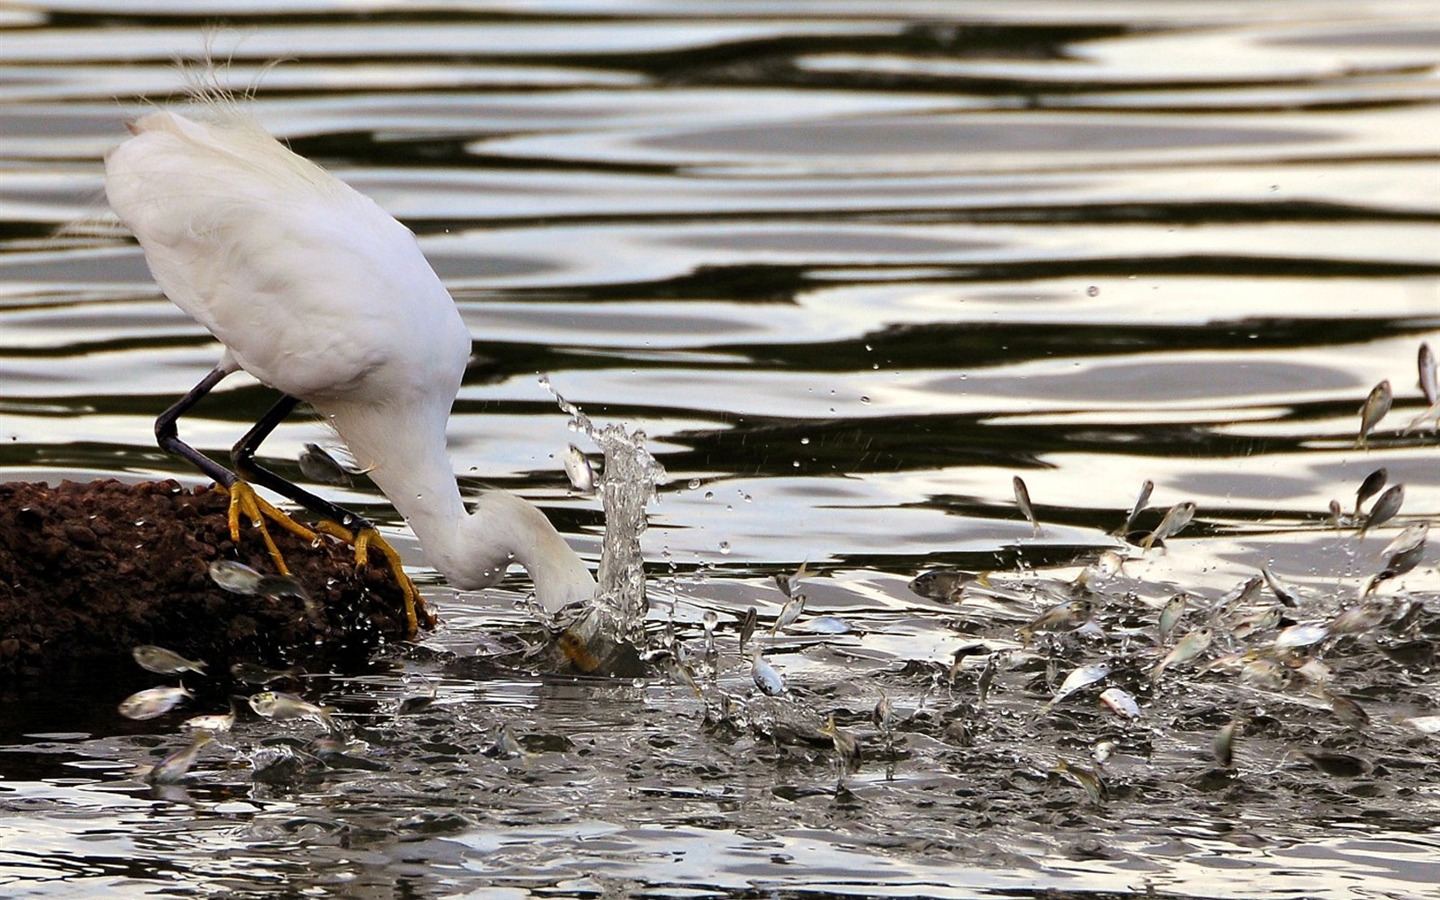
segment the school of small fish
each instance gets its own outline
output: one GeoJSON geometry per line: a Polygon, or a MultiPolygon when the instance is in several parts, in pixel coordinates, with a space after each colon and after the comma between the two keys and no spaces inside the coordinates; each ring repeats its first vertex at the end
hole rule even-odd
{"type": "MultiPolygon", "coordinates": [[[[1302,730],[1319,715],[1332,727],[1363,731],[1384,727],[1405,729],[1417,735],[1440,735],[1440,700],[1385,722],[1366,709],[1368,698],[1338,664],[1355,646],[1378,652],[1380,658],[1433,664],[1440,633],[1440,610],[1404,590],[1402,581],[1425,562],[1430,522],[1401,516],[1406,486],[1391,483],[1388,468],[1378,466],[1357,486],[1352,510],[1333,500],[1323,521],[1335,525],[1365,579],[1353,596],[1338,603],[1333,592],[1262,563],[1225,590],[1176,589],[1151,598],[1133,592],[1126,566],[1186,551],[1178,540],[1203,512],[1194,501],[1182,500],[1162,509],[1148,506],[1157,484],[1147,479],[1114,536],[1120,544],[1087,560],[1073,577],[1047,577],[1031,569],[1012,573],[935,569],[914,577],[914,593],[965,611],[976,596],[1024,611],[987,625],[978,611],[956,626],[962,645],[936,669],[918,699],[881,691],[873,707],[824,710],[827,701],[799,679],[782,674],[793,642],[852,632],[844,617],[808,611],[804,582],[822,575],[806,565],[772,576],[779,594],[760,632],[760,609],[750,605],[725,626],[714,609],[699,617],[698,649],[676,636],[673,617],[662,645],[644,654],[653,671],[690,692],[704,706],[706,727],[764,728],[769,739],[798,741],[832,762],[839,792],[876,757],[893,764],[924,709],[949,698],[944,740],[966,748],[985,733],[992,710],[1024,706],[1031,730],[1068,735],[1033,772],[1097,809],[1116,801],[1117,761],[1137,752],[1132,735],[1153,735],[1163,727],[1154,714],[1167,698],[1202,685],[1215,700],[1204,713],[1212,724],[1193,755],[1236,778],[1274,762],[1254,759],[1247,747],[1278,722],[1302,730]],[[738,691],[721,688],[732,647],[749,677],[738,691]],[[1080,750],[1086,738],[1071,722],[1104,723],[1104,736],[1080,750]],[[789,713],[810,724],[773,731],[789,713]]],[[[375,768],[336,710],[303,697],[304,671],[237,662],[228,668],[232,679],[256,692],[231,698],[229,712],[193,715],[181,726],[194,736],[143,775],[153,785],[184,784],[205,753],[236,729],[239,715],[262,727],[317,728],[324,732],[305,748],[257,751],[251,760],[258,780],[278,778],[305,764],[375,768]]],[[[136,720],[159,719],[196,695],[183,684],[141,690],[120,704],[120,714],[136,720]]],[[[1397,401],[1387,379],[1376,385],[1362,405],[1355,445],[1368,452],[1387,436],[1379,427],[1397,401]]],[[[147,644],[132,651],[137,665],[154,674],[204,679],[207,663],[147,644]]],[[[232,561],[212,564],[210,577],[224,589],[250,595],[290,588],[232,561]]],[[[1316,745],[1295,752],[1331,778],[1374,769],[1364,758],[1316,745]]],[[[1428,407],[1405,431],[1439,421],[1435,355],[1426,344],[1419,355],[1420,385],[1428,407]]],[[[584,454],[571,444],[563,461],[574,490],[594,491],[594,472],[584,454]]],[[[423,692],[401,695],[390,710],[396,720],[432,709],[439,685],[431,682],[423,692]]],[[[502,721],[486,754],[501,759],[524,759],[525,750],[502,721]]],[[[1044,533],[1024,479],[1012,478],[1015,503],[1037,538],[1044,533]]]]}

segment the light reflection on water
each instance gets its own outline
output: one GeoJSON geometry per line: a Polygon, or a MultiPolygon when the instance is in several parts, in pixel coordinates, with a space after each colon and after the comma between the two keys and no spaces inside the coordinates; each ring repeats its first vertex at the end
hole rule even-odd
{"type": "MultiPolygon", "coordinates": [[[[143,728],[114,715],[114,683],[15,688],[0,708],[0,883],[11,896],[177,892],[261,896],[284,887],[347,895],[444,896],[492,887],[573,897],[650,884],[660,894],[789,891],[967,897],[1098,890],[1204,895],[1410,896],[1434,885],[1437,744],[1395,720],[1437,711],[1434,654],[1402,664],[1353,642],[1336,651],[1337,680],[1371,709],[1371,725],[1350,731],[1306,695],[1258,696],[1217,678],[1176,679],[1146,698],[1149,720],[1129,727],[1078,703],[1037,725],[1031,718],[1050,691],[1043,652],[1015,641],[1061,566],[1109,547],[1142,478],[1157,482],[1148,528],[1171,503],[1197,501],[1198,523],[1166,550],[1132,562],[1110,604],[1117,635],[1132,601],[1156,607],[1182,587],[1212,600],[1269,561],[1325,617],[1351,595],[1397,527],[1440,508],[1435,436],[1398,432],[1424,406],[1414,385],[1415,348],[1440,336],[1434,14],[1408,3],[1193,4],[735,3],[727,11],[664,0],[616,11],[589,3],[473,4],[474,13],[278,1],[268,4],[53,3],[1,13],[0,194],[0,478],[191,477],[151,447],[152,417],[214,362],[215,345],[155,292],[136,248],[111,231],[52,238],[54,228],[101,212],[99,161],[143,96],[168,96],[179,83],[167,60],[198,51],[210,12],[241,14],[232,75],[248,85],[270,57],[291,59],[263,77],[255,111],[272,129],[380,201],[416,230],[476,336],[476,357],[450,429],[457,473],[537,499],[592,561],[600,551],[598,504],[567,492],[557,455],[573,437],[537,376],[596,417],[642,426],[670,475],[644,539],[656,627],[672,614],[681,639],[697,646],[704,610],[720,613],[720,690],[746,701],[749,729],[707,725],[705,707],[680,684],[549,680],[484,664],[524,622],[523,586],[461,598],[420,569],[443,629],[364,676],[314,682],[383,769],[334,769],[257,782],[247,759],[315,736],[249,721],[203,757],[195,784],[157,797],[129,770],[180,746],[170,719],[143,728]],[[806,561],[825,574],[807,583],[807,617],[839,615],[854,633],[763,638],[795,700],[757,700],[734,644],[737,617],[754,605],[767,628],[785,600],[767,577],[806,561]],[[871,759],[838,795],[828,748],[773,738],[772,724],[832,712],[877,750],[868,713],[883,690],[904,718],[897,760],[871,759]],[[1328,528],[1324,510],[1380,464],[1408,488],[1404,517],[1363,542],[1328,528]],[[1001,570],[996,596],[943,605],[908,591],[908,577],[941,562],[1001,570]],[[1058,754],[1082,761],[1099,737],[1118,741],[1105,809],[1048,771],[1058,754]],[[972,711],[976,659],[948,684],[952,651],[975,638],[1012,653],[985,711],[972,711]],[[1256,715],[1235,779],[1212,771],[1208,740],[1240,703],[1256,715]],[[1353,449],[1359,402],[1381,377],[1396,386],[1397,406],[1366,454],[1353,449]],[[1372,765],[1362,777],[1321,775],[1303,754],[1319,747],[1372,765]],[[1045,526],[1036,537],[1014,508],[1009,478],[1023,473],[1045,526]],[[392,710],[425,679],[440,684],[434,706],[401,719],[392,710]],[[516,761],[487,756],[503,723],[528,751],[516,761]]],[[[236,378],[186,428],[198,447],[229,448],[266,398],[236,378]]],[[[264,446],[282,472],[323,430],[298,416],[264,446]]],[[[364,484],[322,490],[397,531],[395,514],[364,484]]],[[[1060,674],[1103,651],[1140,670],[1112,643],[1059,647],[1060,674]]],[[[1403,585],[1433,599],[1440,577],[1427,561],[1403,585]]]]}

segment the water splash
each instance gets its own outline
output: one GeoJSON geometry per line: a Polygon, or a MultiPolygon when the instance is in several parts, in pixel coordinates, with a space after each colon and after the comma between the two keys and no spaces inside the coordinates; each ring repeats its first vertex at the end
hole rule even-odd
{"type": "Polygon", "coordinates": [[[656,498],[656,487],[667,478],[664,468],[647,449],[644,430],[629,430],[617,422],[598,427],[581,409],[561,396],[543,376],[540,383],[552,394],[561,410],[571,416],[572,427],[592,439],[605,456],[597,487],[606,521],[595,601],[583,616],[589,624],[571,623],[569,632],[587,634],[585,642],[594,652],[596,636],[607,644],[623,643],[637,648],[644,642],[644,623],[649,610],[640,537],[647,527],[646,505],[656,498]]]}

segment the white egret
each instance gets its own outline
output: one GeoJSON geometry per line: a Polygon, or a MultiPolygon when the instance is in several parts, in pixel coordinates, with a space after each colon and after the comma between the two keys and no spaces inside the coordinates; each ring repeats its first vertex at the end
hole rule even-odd
{"type": "Polygon", "coordinates": [[[268,487],[335,524],[319,528],[355,544],[358,565],[365,565],[371,548],[383,555],[406,591],[407,623],[412,635],[425,611],[397,556],[368,522],[259,467],[253,456],[260,443],[301,400],[331,423],[352,454],[416,533],[428,562],[458,589],[474,589],[498,582],[513,561],[529,571],[539,602],[549,611],[592,596],[596,585],[586,566],[536,507],[502,490],[484,493],[467,514],[446,448],[446,424],[471,352],[471,338],[449,293],[423,256],[414,235],[373,201],[282,145],[227,97],[211,95],[191,118],[171,111],[153,112],[128,126],[133,135],[106,154],[106,193],[111,206],[139,240],[152,275],[168,297],[225,345],[217,367],[155,422],[159,446],[190,461],[231,492],[230,528],[237,542],[241,514],[256,522],[281,572],[285,565],[263,525],[262,516],[302,535],[314,534],[258,498],[248,482],[268,487]],[[226,376],[242,368],[283,396],[233,448],[233,473],[180,440],[175,422],[226,376]]]}

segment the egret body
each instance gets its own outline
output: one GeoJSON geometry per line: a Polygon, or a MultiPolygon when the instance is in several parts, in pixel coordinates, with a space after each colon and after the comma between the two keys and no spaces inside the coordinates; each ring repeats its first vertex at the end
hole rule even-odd
{"type": "Polygon", "coordinates": [[[187,457],[233,491],[245,482],[179,441],[173,421],[225,376],[241,368],[286,396],[235,448],[236,471],[332,519],[348,514],[253,463],[253,450],[298,401],[305,401],[330,422],[363,468],[414,530],[429,562],[457,589],[493,585],[515,561],[530,572],[539,602],[550,611],[593,595],[595,583],[586,567],[537,508],[505,491],[486,492],[467,513],[446,448],[445,428],[469,358],[472,342],[453,300],[420,251],[414,235],[373,201],[286,148],[236,107],[219,101],[208,106],[204,121],[167,111],[148,114],[129,127],[133,134],[106,156],[106,193],[111,206],[138,239],[152,274],[166,295],[225,345],[216,369],[156,424],[162,446],[187,457]]]}

